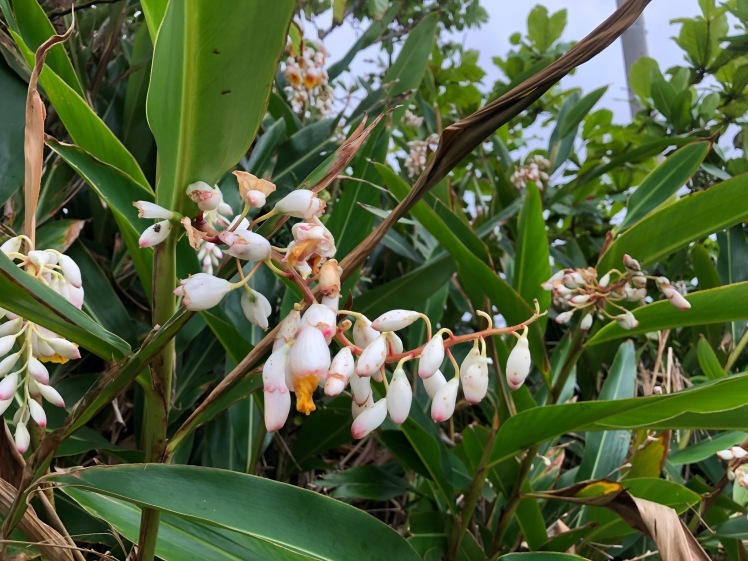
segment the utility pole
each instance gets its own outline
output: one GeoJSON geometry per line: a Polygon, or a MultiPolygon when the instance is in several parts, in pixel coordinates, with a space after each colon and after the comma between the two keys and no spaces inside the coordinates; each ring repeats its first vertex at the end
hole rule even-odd
{"type": "MultiPolygon", "coordinates": [[[[643,14],[623,34],[621,38],[626,75],[626,79],[631,116],[633,117],[641,108],[634,93],[629,84],[630,69],[634,62],[641,57],[648,56],[645,25],[643,14]]],[[[623,5],[629,0],[616,0],[618,8],[623,5]]]]}

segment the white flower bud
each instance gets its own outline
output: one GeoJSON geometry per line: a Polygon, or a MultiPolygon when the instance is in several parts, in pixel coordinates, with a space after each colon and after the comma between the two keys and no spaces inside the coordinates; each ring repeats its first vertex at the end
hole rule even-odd
{"type": "Polygon", "coordinates": [[[382,424],[386,417],[387,413],[387,399],[385,398],[376,402],[372,407],[368,408],[359,414],[354,421],[351,428],[351,433],[354,439],[360,439],[365,437],[382,424]]]}
{"type": "Polygon", "coordinates": [[[447,384],[447,381],[443,374],[439,369],[430,377],[422,380],[425,389],[429,397],[429,398],[433,399],[437,393],[443,386],[447,384]]]}
{"type": "Polygon", "coordinates": [[[340,294],[334,294],[329,296],[323,295],[321,299],[321,303],[329,308],[337,314],[339,310],[340,294]]]}
{"type": "Polygon", "coordinates": [[[371,327],[371,322],[364,316],[360,315],[356,320],[353,327],[353,334],[354,344],[358,347],[362,349],[366,348],[369,345],[381,334],[371,327]]]}
{"type": "Polygon", "coordinates": [[[364,349],[358,360],[356,367],[356,371],[359,376],[371,376],[378,372],[384,364],[387,356],[387,334],[383,333],[364,349]]]}
{"type": "Polygon", "coordinates": [[[15,401],[13,397],[10,398],[6,400],[0,400],[0,415],[3,415],[13,402],[15,401]]]}
{"type": "Polygon", "coordinates": [[[529,374],[531,363],[531,357],[529,349],[529,343],[526,336],[522,336],[510,353],[507,361],[506,370],[506,376],[507,382],[511,390],[514,391],[520,388],[529,374]]]}
{"type": "Polygon", "coordinates": [[[630,311],[626,311],[625,313],[617,316],[615,318],[618,323],[622,328],[627,329],[632,329],[636,328],[639,324],[638,320],[635,317],[630,311]]]}
{"type": "Polygon", "coordinates": [[[47,420],[46,415],[43,408],[36,400],[30,399],[28,403],[29,407],[30,414],[39,427],[44,428],[47,426],[47,420]]]}
{"type": "Polygon", "coordinates": [[[580,323],[580,329],[583,331],[588,331],[590,328],[593,322],[593,315],[591,314],[586,314],[583,318],[580,323]]]}
{"type": "Polygon", "coordinates": [[[83,304],[84,296],[84,291],[82,287],[76,287],[68,283],[67,297],[66,299],[74,306],[79,309],[81,309],[83,304]]]}
{"type": "Polygon", "coordinates": [[[0,251],[6,254],[14,253],[18,253],[20,249],[24,239],[20,236],[16,236],[8,239],[0,246],[0,251]]]}
{"type": "Polygon", "coordinates": [[[12,374],[8,375],[0,381],[0,400],[6,401],[4,400],[12,399],[15,394],[16,389],[18,385],[18,376],[17,372],[12,374]]]}
{"type": "Polygon", "coordinates": [[[41,394],[44,399],[53,405],[60,407],[65,407],[64,401],[59,392],[50,386],[36,383],[36,388],[39,394],[41,394]]]}
{"type": "Polygon", "coordinates": [[[558,324],[563,324],[567,323],[572,319],[574,311],[570,310],[565,312],[558,314],[555,320],[558,324]]]}
{"type": "Polygon", "coordinates": [[[300,325],[301,317],[299,310],[293,308],[289,313],[281,322],[276,337],[273,349],[274,351],[279,346],[287,342],[291,342],[295,337],[300,325]]]}
{"type": "Polygon", "coordinates": [[[61,357],[71,360],[80,358],[80,352],[77,346],[71,342],[59,337],[54,337],[46,340],[46,343],[51,347],[55,354],[59,355],[61,357]]]}
{"type": "Polygon", "coordinates": [[[80,288],[82,285],[81,273],[80,269],[73,259],[68,256],[63,254],[59,254],[58,259],[64,276],[67,281],[76,288],[80,288]]]}
{"type": "Polygon", "coordinates": [[[308,325],[320,330],[328,344],[329,344],[336,331],[336,313],[327,306],[319,303],[314,303],[307,309],[301,318],[301,327],[308,325]]]}
{"type": "Polygon", "coordinates": [[[419,313],[414,311],[399,309],[391,310],[381,315],[372,322],[372,328],[380,332],[387,331],[396,331],[404,328],[415,322],[419,317],[419,313]]]}
{"type": "Polygon", "coordinates": [[[287,420],[291,405],[290,392],[286,384],[285,376],[289,358],[290,345],[285,344],[271,354],[263,367],[262,373],[263,379],[264,411],[264,420],[267,431],[271,432],[281,429],[287,420]]]}
{"type": "Polygon", "coordinates": [[[20,356],[21,352],[19,351],[10,355],[9,355],[0,361],[0,376],[5,376],[14,367],[18,360],[20,356]]]}
{"type": "Polygon", "coordinates": [[[437,333],[424,347],[419,360],[418,372],[420,377],[423,379],[429,378],[440,368],[443,361],[445,353],[443,341],[441,334],[437,333]]]}
{"type": "Polygon", "coordinates": [[[49,374],[45,366],[38,360],[34,356],[29,357],[28,370],[32,377],[38,382],[45,385],[49,385],[49,374]]]}
{"type": "Polygon", "coordinates": [[[662,293],[673,306],[680,310],[684,311],[691,308],[691,304],[685,299],[683,295],[674,288],[664,276],[657,279],[657,285],[662,293]]]}
{"type": "Polygon", "coordinates": [[[248,261],[262,261],[269,258],[271,253],[271,247],[269,241],[262,236],[248,230],[237,230],[231,233],[227,230],[220,233],[218,237],[229,246],[224,252],[229,255],[248,261]]]}
{"type": "Polygon", "coordinates": [[[637,272],[641,271],[641,267],[638,261],[627,254],[626,253],[623,257],[624,266],[629,270],[633,272],[637,272]]]}
{"type": "Polygon", "coordinates": [[[582,295],[577,295],[572,297],[570,300],[571,303],[576,304],[582,304],[587,303],[590,299],[590,295],[588,294],[580,294],[582,295]]]}
{"type": "Polygon", "coordinates": [[[258,178],[252,174],[242,171],[234,171],[233,174],[237,179],[240,195],[249,205],[256,208],[264,206],[266,197],[276,190],[276,186],[268,180],[258,178]]]}
{"type": "Polygon", "coordinates": [[[139,248],[147,248],[161,243],[170,235],[173,226],[169,220],[163,220],[152,225],[143,232],[139,239],[139,248]]]}
{"type": "Polygon", "coordinates": [[[332,361],[325,383],[324,391],[326,395],[331,397],[338,395],[344,390],[355,371],[355,361],[350,347],[343,347],[335,356],[332,361]]]}
{"type": "Polygon", "coordinates": [[[10,335],[17,335],[21,330],[23,328],[24,322],[23,318],[18,317],[0,325],[0,337],[4,337],[10,335]]]}
{"type": "Polygon", "coordinates": [[[647,282],[647,278],[645,276],[641,275],[634,275],[631,279],[631,283],[636,287],[641,289],[646,287],[647,282]]]}
{"type": "Polygon", "coordinates": [[[356,404],[363,407],[371,397],[372,399],[371,378],[367,376],[363,377],[354,374],[350,379],[350,384],[353,401],[356,404]]]}
{"type": "Polygon", "coordinates": [[[3,356],[9,352],[12,348],[15,343],[17,336],[15,335],[7,335],[0,338],[0,356],[3,356]]]}
{"type": "Polygon", "coordinates": [[[393,332],[388,332],[387,335],[388,350],[389,354],[396,355],[402,353],[404,348],[402,341],[398,335],[393,332]]]}
{"type": "Polygon", "coordinates": [[[599,288],[606,288],[610,282],[611,274],[612,273],[608,272],[602,277],[598,283],[599,288]]]}
{"type": "Polygon", "coordinates": [[[745,457],[748,453],[745,449],[740,446],[734,446],[730,448],[730,449],[735,459],[741,459],[745,457]]]}
{"type": "Polygon", "coordinates": [[[447,420],[452,417],[455,409],[457,396],[459,387],[459,381],[455,376],[437,391],[433,399],[431,409],[431,417],[436,422],[442,422],[447,420]]]}
{"type": "Polygon", "coordinates": [[[242,294],[240,302],[243,313],[250,323],[259,327],[264,330],[267,330],[269,325],[268,319],[272,312],[272,306],[265,296],[259,292],[251,289],[245,289],[242,294]]]}
{"type": "Polygon", "coordinates": [[[387,393],[387,409],[393,422],[399,425],[403,423],[408,417],[412,401],[412,391],[411,386],[405,373],[402,368],[396,368],[390,381],[387,393]]]}
{"type": "Polygon", "coordinates": [[[368,398],[361,404],[356,403],[356,401],[352,401],[351,407],[352,417],[354,420],[364,411],[373,407],[374,403],[373,397],[372,393],[369,393],[368,398]]]}
{"type": "Polygon", "coordinates": [[[223,298],[227,294],[233,289],[231,283],[227,280],[204,273],[198,273],[180,281],[181,285],[174,290],[174,295],[183,296],[182,304],[187,310],[196,311],[207,310],[217,305],[223,298]]]}
{"type": "Polygon", "coordinates": [[[325,202],[318,198],[316,194],[309,190],[298,189],[288,194],[275,205],[275,210],[280,213],[286,214],[293,217],[307,219],[321,215],[325,207],[325,202]]]}
{"type": "Polygon", "coordinates": [[[482,356],[479,360],[470,365],[462,378],[462,386],[465,399],[471,404],[477,404],[486,396],[488,388],[489,379],[487,359],[482,356]]]}
{"type": "Polygon", "coordinates": [[[174,218],[175,214],[174,212],[151,202],[145,201],[137,201],[132,204],[138,209],[138,218],[149,219],[165,219],[170,220],[174,218]]]}
{"type": "Polygon", "coordinates": [[[198,181],[189,185],[186,190],[186,194],[192,201],[196,203],[199,209],[203,211],[212,211],[216,209],[222,201],[222,195],[220,189],[213,187],[202,181],[198,181]]]}
{"type": "Polygon", "coordinates": [[[35,266],[40,269],[44,267],[49,261],[49,255],[47,252],[38,250],[33,250],[28,252],[27,256],[30,262],[35,266]]]}
{"type": "Polygon", "coordinates": [[[734,457],[733,453],[731,449],[727,449],[725,450],[721,450],[716,453],[716,454],[720,459],[725,461],[729,461],[734,459],[734,457]]]}
{"type": "Polygon", "coordinates": [[[16,448],[19,454],[24,454],[27,450],[30,444],[30,434],[27,428],[25,423],[18,423],[14,435],[14,439],[16,448]]]}
{"type": "Polygon", "coordinates": [[[289,368],[293,378],[301,378],[309,376],[325,377],[329,369],[331,362],[330,352],[323,335],[319,330],[308,326],[302,326],[298,335],[291,348],[289,359],[289,368]]]}

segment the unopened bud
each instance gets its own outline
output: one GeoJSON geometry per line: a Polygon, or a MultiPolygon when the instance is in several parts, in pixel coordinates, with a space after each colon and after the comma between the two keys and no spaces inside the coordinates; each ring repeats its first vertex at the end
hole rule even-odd
{"type": "Polygon", "coordinates": [[[396,331],[406,327],[417,321],[420,316],[418,312],[400,309],[391,310],[381,315],[372,322],[372,327],[378,331],[396,331]]]}
{"type": "Polygon", "coordinates": [[[29,407],[29,411],[31,416],[39,427],[44,428],[47,426],[47,419],[44,410],[40,404],[31,398],[28,403],[29,407]]]}
{"type": "Polygon", "coordinates": [[[162,243],[169,235],[172,229],[172,223],[168,220],[163,220],[152,225],[145,230],[141,235],[139,239],[139,247],[146,248],[162,243]]]}
{"type": "Polygon", "coordinates": [[[321,292],[325,295],[339,294],[341,282],[342,269],[334,259],[329,260],[325,261],[320,270],[319,284],[321,292]]]}
{"type": "Polygon", "coordinates": [[[267,180],[258,178],[252,174],[242,171],[234,171],[233,174],[237,179],[240,195],[250,206],[257,208],[264,206],[267,196],[274,192],[276,188],[275,184],[267,180]]]}
{"type": "Polygon", "coordinates": [[[523,336],[518,339],[517,343],[510,353],[507,361],[506,370],[506,378],[510,389],[514,391],[520,388],[529,374],[531,365],[531,357],[529,349],[529,343],[526,336],[523,336]]]}
{"type": "Polygon", "coordinates": [[[371,407],[366,409],[357,416],[352,425],[351,432],[353,438],[358,439],[364,438],[383,423],[387,414],[387,399],[383,398],[378,401],[371,407]]]}
{"type": "Polygon", "coordinates": [[[192,201],[196,203],[199,209],[203,211],[212,211],[216,209],[222,201],[222,195],[220,189],[213,187],[202,181],[198,181],[189,185],[186,190],[186,194],[192,201]]]}
{"type": "Polygon", "coordinates": [[[24,454],[27,450],[30,444],[30,434],[26,426],[26,424],[21,422],[17,424],[16,429],[14,433],[14,439],[16,448],[19,454],[24,454]]]}
{"type": "Polygon", "coordinates": [[[636,328],[639,324],[638,320],[635,317],[630,311],[626,311],[625,313],[617,316],[615,318],[619,325],[624,329],[632,329],[636,328]]]}
{"type": "Polygon", "coordinates": [[[306,219],[321,215],[325,207],[325,202],[317,197],[315,193],[309,190],[299,189],[288,194],[275,205],[275,210],[280,213],[286,214],[293,217],[306,219]]]}
{"type": "Polygon", "coordinates": [[[14,373],[7,376],[0,381],[0,400],[4,400],[3,401],[11,399],[15,394],[16,389],[18,385],[18,373],[14,373]]]}
{"type": "Polygon", "coordinates": [[[350,347],[343,347],[335,356],[331,363],[325,383],[324,393],[330,397],[338,395],[344,390],[355,371],[355,362],[350,347]]]}
{"type": "Polygon", "coordinates": [[[437,391],[433,399],[431,409],[431,417],[436,422],[443,422],[451,418],[455,410],[457,395],[459,387],[459,380],[455,376],[437,391]]]}
{"type": "Polygon", "coordinates": [[[405,373],[402,368],[396,368],[391,379],[387,393],[387,407],[391,420],[397,424],[402,424],[408,417],[412,402],[412,391],[411,386],[405,373]]]}
{"type": "Polygon", "coordinates": [[[445,352],[443,340],[440,333],[436,333],[424,347],[420,357],[418,368],[419,376],[423,379],[430,377],[440,368],[444,358],[445,352]]]}
{"type": "Polygon", "coordinates": [[[593,315],[591,314],[586,314],[582,319],[580,323],[580,329],[583,331],[588,331],[590,328],[593,322],[593,315]]]}
{"type": "Polygon", "coordinates": [[[194,311],[200,311],[209,309],[217,305],[223,298],[227,294],[233,289],[230,282],[224,279],[205,273],[198,273],[180,281],[181,285],[174,290],[174,295],[183,296],[182,304],[187,310],[194,311]]]}
{"type": "Polygon", "coordinates": [[[146,219],[165,219],[170,220],[174,218],[175,214],[174,212],[158,205],[147,201],[137,201],[132,204],[138,209],[138,217],[146,219]]]}
{"type": "Polygon", "coordinates": [[[429,377],[422,380],[425,389],[429,397],[429,398],[433,399],[437,393],[447,382],[446,378],[440,370],[437,370],[433,375],[429,377]]]}
{"type": "Polygon", "coordinates": [[[638,261],[627,254],[623,255],[623,261],[624,265],[629,271],[636,272],[641,272],[641,267],[638,261]]]}
{"type": "Polygon", "coordinates": [[[358,360],[356,367],[356,371],[359,376],[371,376],[379,372],[386,360],[387,352],[387,334],[383,333],[364,349],[358,360]]]}

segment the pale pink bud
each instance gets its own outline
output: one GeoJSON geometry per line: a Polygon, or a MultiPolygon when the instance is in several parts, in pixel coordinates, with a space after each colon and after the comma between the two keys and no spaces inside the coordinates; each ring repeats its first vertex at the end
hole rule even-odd
{"type": "Polygon", "coordinates": [[[289,313],[281,322],[275,340],[273,350],[276,350],[277,347],[287,342],[291,342],[295,337],[300,325],[301,317],[299,310],[293,308],[289,313]]]}
{"type": "Polygon", "coordinates": [[[79,309],[81,309],[83,304],[84,296],[84,289],[81,287],[76,287],[72,285],[68,285],[67,300],[74,306],[79,309]]]}
{"type": "Polygon", "coordinates": [[[359,439],[364,438],[383,423],[387,414],[387,399],[383,398],[378,401],[371,407],[366,409],[359,414],[354,421],[351,428],[351,433],[354,439],[359,439]]]}
{"type": "Polygon", "coordinates": [[[49,256],[47,252],[38,250],[33,250],[28,252],[27,256],[29,260],[32,264],[38,268],[44,267],[49,261],[49,256]]]}
{"type": "Polygon", "coordinates": [[[162,243],[169,235],[172,229],[172,223],[168,220],[163,220],[152,225],[143,232],[139,239],[139,247],[146,248],[162,243]]]}
{"type": "MultiPolygon", "coordinates": [[[[49,383],[49,374],[45,366],[38,360],[34,356],[29,357],[28,370],[31,375],[35,380],[41,384],[48,385],[49,383]]],[[[0,400],[2,397],[0,395],[0,400]]]]}
{"type": "Polygon", "coordinates": [[[356,367],[356,371],[359,376],[371,376],[379,372],[379,371],[384,364],[387,356],[387,334],[383,333],[377,337],[374,341],[365,348],[358,360],[356,367]]]}
{"type": "Polygon", "coordinates": [[[174,212],[151,202],[145,201],[137,201],[132,203],[138,210],[138,217],[145,219],[163,219],[170,220],[174,218],[175,214],[174,212]]]}
{"type": "Polygon", "coordinates": [[[412,401],[412,391],[411,386],[405,373],[402,368],[396,368],[390,381],[387,393],[387,409],[393,422],[399,425],[403,423],[408,417],[412,401]]]}
{"type": "Polygon", "coordinates": [[[336,331],[336,313],[327,306],[319,303],[314,303],[307,309],[301,318],[301,327],[308,325],[320,330],[328,344],[329,344],[336,331]]]}
{"type": "Polygon", "coordinates": [[[212,211],[216,209],[222,201],[222,195],[220,189],[213,187],[202,181],[198,181],[189,185],[186,190],[186,194],[192,201],[196,203],[199,209],[203,211],[212,211]]]}
{"type": "Polygon", "coordinates": [[[73,259],[66,255],[60,254],[58,258],[64,277],[70,284],[77,288],[82,286],[81,272],[78,266],[73,259]]]}
{"type": "MultiPolygon", "coordinates": [[[[370,408],[374,406],[373,394],[370,392],[367,398],[360,404],[354,400],[351,407],[352,417],[355,420],[361,413],[370,408]]],[[[356,378],[355,375],[352,379],[356,378]]]]}
{"type": "Polygon", "coordinates": [[[64,401],[61,395],[55,389],[50,386],[41,384],[36,384],[36,388],[43,398],[53,405],[60,407],[65,407],[64,401]]]}
{"type": "Polygon", "coordinates": [[[460,376],[463,377],[466,373],[468,368],[472,365],[476,363],[480,360],[481,356],[478,345],[478,341],[475,341],[473,348],[469,351],[462,363],[460,365],[460,376]]]}
{"type": "Polygon", "coordinates": [[[735,479],[735,472],[731,469],[728,468],[726,471],[726,474],[728,481],[734,481],[735,479]]]}
{"type": "Polygon", "coordinates": [[[674,307],[684,311],[690,309],[691,305],[670,283],[668,279],[664,277],[659,277],[656,281],[658,287],[662,293],[674,307]]]}
{"type": "Polygon", "coordinates": [[[23,327],[24,323],[24,319],[17,317],[0,325],[0,337],[4,337],[10,335],[16,335],[20,332],[23,327]]]}
{"type": "Polygon", "coordinates": [[[626,311],[625,313],[617,316],[615,318],[618,323],[622,328],[627,329],[632,329],[636,328],[639,324],[638,320],[635,317],[630,311],[626,311]]]}
{"type": "Polygon", "coordinates": [[[288,194],[275,205],[275,210],[280,213],[286,214],[293,217],[307,219],[321,215],[325,207],[325,202],[318,198],[316,194],[309,190],[298,189],[288,194]]]}
{"type": "Polygon", "coordinates": [[[645,276],[641,275],[635,275],[631,278],[631,282],[635,287],[640,288],[645,288],[647,283],[647,279],[645,276]]]}
{"type": "Polygon", "coordinates": [[[259,292],[251,289],[245,289],[242,294],[240,302],[243,313],[250,323],[259,327],[264,330],[267,330],[269,325],[268,319],[272,312],[272,306],[265,296],[259,292]]]}
{"type": "Polygon", "coordinates": [[[593,322],[593,316],[592,314],[588,314],[583,317],[583,318],[580,323],[580,329],[583,331],[588,331],[590,328],[593,322]]]}
{"type": "Polygon", "coordinates": [[[720,459],[725,461],[729,461],[734,459],[734,457],[733,453],[731,449],[727,449],[725,450],[721,450],[716,453],[716,454],[720,459]]]}
{"type": "Polygon", "coordinates": [[[445,385],[446,385],[447,381],[443,374],[439,369],[430,377],[422,380],[425,389],[429,397],[429,398],[433,399],[439,390],[445,385]]]}
{"type": "Polygon", "coordinates": [[[353,327],[353,334],[354,344],[361,349],[365,348],[373,342],[381,334],[371,327],[371,322],[365,316],[359,315],[356,320],[353,327]]]}
{"type": "Polygon", "coordinates": [[[187,310],[196,311],[207,310],[217,305],[223,298],[227,294],[233,289],[231,283],[227,280],[204,273],[198,273],[180,281],[181,285],[174,290],[174,294],[183,296],[182,304],[187,310]]]}
{"type": "Polygon", "coordinates": [[[638,261],[627,254],[623,255],[623,262],[625,267],[629,270],[633,272],[637,272],[641,271],[641,267],[638,261]]]}
{"type": "Polygon", "coordinates": [[[326,395],[332,397],[340,394],[344,389],[354,374],[355,370],[355,363],[353,355],[349,347],[343,347],[335,356],[332,361],[325,383],[324,391],[326,395]]]}
{"type": "Polygon", "coordinates": [[[16,236],[8,239],[0,246],[0,251],[6,254],[14,253],[18,253],[20,249],[24,239],[20,236],[16,236]]]}
{"type": "Polygon", "coordinates": [[[319,287],[323,295],[337,295],[340,290],[342,270],[337,261],[333,259],[330,259],[321,266],[319,280],[319,287]]]}
{"type": "Polygon", "coordinates": [[[286,344],[271,354],[263,367],[264,418],[267,431],[272,432],[280,429],[286,422],[291,406],[290,392],[286,384],[285,376],[289,358],[290,346],[286,344]]]}
{"type": "Polygon", "coordinates": [[[47,420],[46,415],[43,408],[39,403],[32,399],[28,402],[30,414],[39,427],[44,428],[47,426],[47,420]]]}
{"type": "Polygon", "coordinates": [[[633,302],[639,302],[645,299],[647,295],[647,292],[645,288],[636,288],[629,285],[624,285],[624,297],[626,301],[633,302]]]}
{"type": "Polygon", "coordinates": [[[336,316],[339,309],[340,295],[336,293],[329,296],[323,295],[320,303],[326,306],[336,313],[336,316]]]}
{"type": "Polygon", "coordinates": [[[489,380],[488,367],[486,358],[482,357],[479,360],[470,365],[462,378],[462,387],[465,398],[469,403],[474,404],[479,403],[487,394],[489,380]]]}
{"type": "Polygon", "coordinates": [[[8,375],[0,381],[0,400],[7,400],[12,398],[15,394],[16,389],[18,385],[18,376],[17,372],[12,374],[8,375]]]}
{"type": "Polygon", "coordinates": [[[16,425],[16,429],[14,435],[14,439],[16,448],[19,454],[24,454],[27,450],[30,444],[30,434],[26,426],[26,424],[21,422],[16,425]]]}
{"type": "Polygon", "coordinates": [[[372,328],[380,332],[387,331],[396,331],[404,328],[410,325],[419,319],[419,313],[414,311],[399,309],[395,309],[387,312],[381,315],[372,322],[372,328]]]}
{"type": "Polygon", "coordinates": [[[456,376],[450,380],[436,392],[432,402],[431,411],[431,417],[436,422],[442,422],[447,420],[452,417],[455,409],[457,396],[459,387],[459,382],[456,376]]]}
{"type": "Polygon", "coordinates": [[[324,337],[319,330],[308,326],[302,326],[298,335],[291,348],[289,359],[289,367],[292,378],[301,378],[309,376],[325,377],[329,369],[331,362],[330,352],[324,337]]]}
{"type": "Polygon", "coordinates": [[[353,375],[350,379],[350,384],[353,401],[360,405],[364,405],[372,394],[371,385],[371,378],[367,376],[363,376],[353,375]]]}
{"type": "Polygon", "coordinates": [[[567,323],[572,319],[574,311],[570,310],[565,312],[558,314],[555,320],[558,324],[563,324],[567,323]]]}
{"type": "Polygon", "coordinates": [[[237,230],[233,232],[223,231],[217,236],[229,246],[224,252],[229,255],[248,261],[262,261],[269,258],[271,253],[271,247],[269,241],[262,236],[248,230],[237,230]]]}
{"type": "Polygon", "coordinates": [[[741,459],[745,457],[748,453],[745,449],[739,446],[734,446],[730,448],[730,449],[735,459],[741,459]]]}
{"type": "Polygon", "coordinates": [[[506,370],[506,376],[507,382],[511,390],[514,391],[520,388],[529,374],[531,363],[531,357],[529,349],[528,338],[524,336],[519,338],[517,343],[510,353],[507,361],[506,370]]]}
{"type": "Polygon", "coordinates": [[[611,274],[612,273],[608,272],[602,277],[598,283],[599,288],[606,288],[610,282],[611,274]]]}
{"type": "Polygon", "coordinates": [[[0,362],[0,376],[5,376],[16,364],[21,353],[20,351],[7,356],[0,362]]]}
{"type": "Polygon", "coordinates": [[[77,346],[71,342],[65,339],[56,337],[47,339],[47,343],[52,349],[54,353],[70,360],[79,359],[81,355],[77,346]]]}
{"type": "Polygon", "coordinates": [[[424,347],[420,357],[418,371],[420,378],[425,379],[433,375],[440,367],[444,359],[445,351],[442,337],[438,332],[424,347]]]}
{"type": "Polygon", "coordinates": [[[11,398],[10,398],[6,400],[0,400],[0,416],[4,414],[5,412],[15,400],[12,396],[11,398]]]}
{"type": "Polygon", "coordinates": [[[590,299],[590,295],[586,294],[581,294],[583,295],[577,295],[571,298],[571,303],[576,304],[582,304],[587,303],[590,299]]]}
{"type": "Polygon", "coordinates": [[[17,335],[7,335],[0,338],[0,356],[7,354],[12,348],[16,341],[17,335]]]}
{"type": "Polygon", "coordinates": [[[251,207],[259,207],[264,206],[267,195],[271,194],[276,190],[276,186],[268,180],[258,178],[252,174],[242,171],[234,171],[233,174],[237,179],[240,195],[251,207]]]}

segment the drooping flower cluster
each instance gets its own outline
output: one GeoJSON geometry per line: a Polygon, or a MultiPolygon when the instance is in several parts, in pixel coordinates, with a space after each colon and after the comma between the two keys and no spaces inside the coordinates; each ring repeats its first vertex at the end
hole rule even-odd
{"type": "Polygon", "coordinates": [[[407,126],[411,128],[418,128],[423,124],[424,118],[413,113],[410,109],[405,109],[403,116],[403,123],[407,126]]]}
{"type": "MultiPolygon", "coordinates": [[[[30,435],[27,425],[32,418],[40,428],[46,427],[46,416],[40,397],[57,407],[64,407],[63,397],[50,385],[50,375],[44,363],[62,363],[81,357],[77,345],[49,330],[4,309],[0,311],[0,350],[0,414],[4,413],[15,400],[19,404],[13,420],[15,425],[14,438],[16,447],[21,454],[25,453],[30,443],[30,435]]],[[[72,258],[52,249],[22,251],[24,243],[31,248],[31,241],[25,236],[18,236],[9,239],[0,246],[0,250],[27,273],[43,283],[78,308],[82,307],[84,294],[80,269],[72,258]]]]}
{"type": "Polygon", "coordinates": [[[302,48],[302,52],[297,54],[292,51],[284,64],[283,73],[289,85],[284,88],[293,110],[304,116],[310,108],[315,108],[323,115],[332,113],[333,93],[325,66],[326,57],[329,53],[321,43],[313,43],[307,41],[302,48]]]}
{"type": "Polygon", "coordinates": [[[548,184],[549,178],[550,162],[545,158],[536,155],[528,159],[523,166],[517,166],[511,177],[511,181],[518,190],[523,190],[526,186],[527,182],[532,182],[541,190],[548,184]]]}
{"type": "Polygon", "coordinates": [[[718,451],[716,454],[718,458],[724,461],[730,462],[726,470],[727,478],[731,481],[736,481],[742,487],[748,489],[748,472],[746,471],[745,462],[748,461],[748,452],[741,446],[736,445],[726,449],[718,451]]]}
{"type": "Polygon", "coordinates": [[[595,314],[600,318],[615,319],[624,329],[634,329],[639,323],[632,312],[621,306],[618,302],[643,303],[647,295],[647,280],[654,280],[657,287],[673,306],[681,310],[688,310],[691,306],[684,296],[674,288],[666,277],[653,277],[643,271],[638,261],[625,254],[623,259],[624,271],[610,270],[599,279],[597,270],[591,267],[584,269],[565,269],[557,272],[546,282],[542,285],[544,289],[552,291],[554,305],[564,310],[555,318],[558,323],[568,323],[577,311],[582,316],[580,328],[585,331],[590,329],[595,314]],[[612,314],[608,311],[611,307],[621,313],[612,314]]]}
{"type": "Polygon", "coordinates": [[[429,155],[435,151],[438,147],[439,135],[433,134],[424,140],[416,140],[408,142],[409,152],[405,160],[405,166],[408,177],[415,178],[421,174],[427,165],[429,155]]]}

